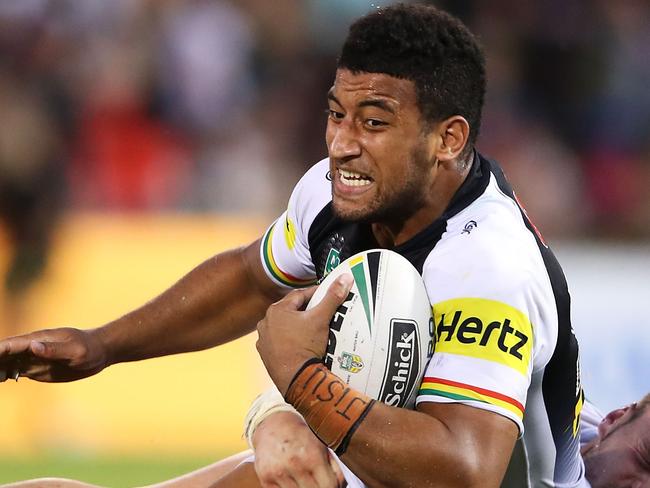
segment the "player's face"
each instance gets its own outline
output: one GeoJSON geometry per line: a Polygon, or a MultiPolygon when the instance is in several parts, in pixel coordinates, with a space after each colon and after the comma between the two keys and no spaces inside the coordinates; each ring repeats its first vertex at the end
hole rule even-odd
{"type": "Polygon", "coordinates": [[[414,82],[378,73],[355,73],[341,69],[337,72],[334,85],[328,94],[329,114],[326,137],[330,162],[334,211],[343,219],[355,221],[384,222],[408,218],[422,205],[429,185],[429,163],[426,134],[417,102],[414,82]]]}
{"type": "Polygon", "coordinates": [[[650,488],[650,405],[642,409],[634,405],[628,408],[612,412],[599,424],[599,439],[588,446],[583,453],[588,478],[594,488],[650,488]]]}

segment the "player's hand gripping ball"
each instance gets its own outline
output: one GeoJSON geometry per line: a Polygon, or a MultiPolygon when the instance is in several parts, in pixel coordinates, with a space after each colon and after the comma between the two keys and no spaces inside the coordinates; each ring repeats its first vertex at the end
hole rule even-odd
{"type": "Polygon", "coordinates": [[[354,283],[345,301],[337,310],[330,323],[328,343],[325,358],[327,367],[350,386],[391,406],[412,408],[429,358],[433,351],[433,322],[431,308],[422,278],[415,268],[403,257],[393,251],[376,249],[356,254],[339,265],[324,279],[315,292],[307,308],[311,308],[321,300],[332,283],[340,274],[349,273],[354,277],[354,283]]]}

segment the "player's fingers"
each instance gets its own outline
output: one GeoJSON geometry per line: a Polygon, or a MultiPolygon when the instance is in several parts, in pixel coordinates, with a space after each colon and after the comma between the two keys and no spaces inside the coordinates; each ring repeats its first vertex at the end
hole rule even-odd
{"type": "Polygon", "coordinates": [[[0,360],[4,359],[10,356],[22,353],[29,350],[31,339],[26,336],[16,336],[18,337],[13,337],[0,341],[0,360]]]}
{"type": "Polygon", "coordinates": [[[287,295],[275,305],[284,310],[291,310],[296,311],[302,309],[309,299],[306,293],[307,293],[305,289],[297,289],[299,290],[294,290],[287,295]]]}
{"type": "Polygon", "coordinates": [[[340,276],[330,285],[323,298],[314,308],[309,311],[314,314],[323,314],[331,318],[337,309],[346,299],[354,281],[351,274],[345,273],[340,276]]]}
{"type": "Polygon", "coordinates": [[[9,366],[3,367],[0,371],[0,382],[3,382],[12,379],[17,381],[20,376],[24,376],[20,368],[17,364],[14,364],[9,366]]]}
{"type": "Polygon", "coordinates": [[[28,359],[24,356],[18,356],[4,365],[0,366],[0,383],[11,379],[16,380],[20,377],[28,377],[34,379],[36,375],[42,375],[42,370],[50,369],[39,363],[38,365],[33,361],[28,359]]]}
{"type": "Polygon", "coordinates": [[[314,285],[306,288],[302,289],[304,296],[307,302],[311,299],[318,287],[314,285]]]}
{"type": "Polygon", "coordinates": [[[281,472],[283,473],[279,473],[275,476],[271,478],[267,477],[259,477],[260,485],[261,483],[262,488],[300,488],[300,486],[291,475],[285,471],[281,472]]]}
{"type": "Polygon", "coordinates": [[[60,360],[73,359],[76,354],[75,346],[72,344],[64,342],[59,342],[37,341],[35,340],[30,342],[30,351],[37,357],[47,359],[60,360]]]}
{"type": "Polygon", "coordinates": [[[296,487],[301,488],[326,488],[326,485],[320,485],[310,472],[301,472],[300,474],[292,473],[294,483],[296,487]]]}
{"type": "Polygon", "coordinates": [[[293,475],[282,462],[276,458],[268,459],[264,460],[256,455],[254,467],[256,475],[262,488],[297,488],[298,486],[293,475]]]}
{"type": "Polygon", "coordinates": [[[316,483],[316,486],[320,488],[337,488],[340,484],[340,483],[335,472],[334,472],[332,464],[327,462],[327,460],[323,460],[323,462],[313,467],[313,477],[316,483]]]}
{"type": "Polygon", "coordinates": [[[267,485],[271,488],[300,488],[298,484],[291,478],[286,478],[279,482],[276,482],[270,485],[267,485]]]}
{"type": "Polygon", "coordinates": [[[29,378],[33,380],[42,381],[52,381],[54,365],[52,363],[40,362],[34,362],[23,367],[20,372],[20,376],[29,378]]]}
{"type": "Polygon", "coordinates": [[[16,375],[16,367],[14,363],[11,363],[0,366],[0,383],[1,383],[10,379],[15,379],[16,375]]]}
{"type": "Polygon", "coordinates": [[[29,348],[29,341],[23,337],[13,337],[0,342],[0,382],[3,382],[9,379],[13,379],[16,377],[16,373],[19,369],[18,365],[20,359],[29,348]]]}
{"type": "Polygon", "coordinates": [[[347,485],[344,474],[341,467],[339,463],[333,454],[328,450],[329,462],[331,469],[331,471],[334,475],[336,479],[337,484],[335,485],[338,487],[346,487],[347,485]]]}

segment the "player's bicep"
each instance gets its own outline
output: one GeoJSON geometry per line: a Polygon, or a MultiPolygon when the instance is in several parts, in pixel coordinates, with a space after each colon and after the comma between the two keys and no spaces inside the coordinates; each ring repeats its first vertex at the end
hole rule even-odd
{"type": "Polygon", "coordinates": [[[282,298],[290,289],[280,286],[277,282],[271,279],[266,271],[262,261],[262,256],[260,252],[260,248],[262,244],[261,238],[243,248],[243,260],[247,277],[251,285],[251,289],[262,295],[272,301],[276,301],[282,298]]]}

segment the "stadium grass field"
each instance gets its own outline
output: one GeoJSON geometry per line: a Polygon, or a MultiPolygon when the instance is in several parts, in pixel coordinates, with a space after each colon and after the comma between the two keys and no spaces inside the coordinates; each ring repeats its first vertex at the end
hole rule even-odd
{"type": "Polygon", "coordinates": [[[231,453],[217,453],[211,458],[187,458],[166,456],[136,457],[98,457],[68,454],[50,453],[39,457],[3,457],[0,461],[0,484],[41,477],[62,477],[75,479],[110,488],[128,488],[150,484],[181,475],[214,462],[231,453]]]}

